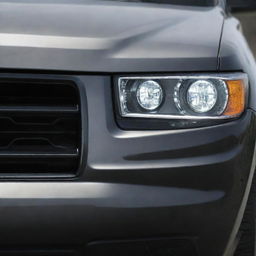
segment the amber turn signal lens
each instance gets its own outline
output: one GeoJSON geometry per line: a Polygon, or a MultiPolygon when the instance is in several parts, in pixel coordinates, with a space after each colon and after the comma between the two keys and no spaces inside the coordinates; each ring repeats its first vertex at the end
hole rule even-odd
{"type": "Polygon", "coordinates": [[[234,80],[230,81],[226,81],[228,88],[229,99],[225,110],[223,114],[223,115],[228,116],[236,116],[240,114],[244,111],[245,107],[246,97],[246,91],[245,84],[243,80],[234,80]]]}

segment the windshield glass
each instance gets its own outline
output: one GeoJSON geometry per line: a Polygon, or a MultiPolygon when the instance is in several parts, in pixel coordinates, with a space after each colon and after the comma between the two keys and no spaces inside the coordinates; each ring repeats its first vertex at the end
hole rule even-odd
{"type": "Polygon", "coordinates": [[[217,4],[217,0],[114,0],[117,1],[136,2],[144,2],[151,3],[168,4],[182,5],[199,6],[214,6],[217,4]]]}

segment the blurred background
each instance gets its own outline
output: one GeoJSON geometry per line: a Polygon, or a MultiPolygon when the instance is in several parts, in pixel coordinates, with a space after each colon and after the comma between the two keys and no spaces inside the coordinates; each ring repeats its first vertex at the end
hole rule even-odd
{"type": "Polygon", "coordinates": [[[247,12],[247,11],[245,12],[235,12],[234,14],[241,22],[243,27],[243,31],[248,40],[250,46],[254,53],[255,58],[256,56],[256,11],[247,12]]]}
{"type": "Polygon", "coordinates": [[[256,0],[227,0],[227,1],[229,5],[232,9],[233,14],[241,21],[243,27],[243,31],[249,42],[250,46],[254,53],[255,58],[256,56],[256,0]]]}

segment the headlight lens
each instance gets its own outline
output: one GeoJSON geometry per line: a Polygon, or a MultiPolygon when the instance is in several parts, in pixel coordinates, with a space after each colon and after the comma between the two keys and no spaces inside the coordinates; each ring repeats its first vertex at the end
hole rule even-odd
{"type": "Polygon", "coordinates": [[[163,97],[163,92],[161,86],[156,82],[152,80],[150,80],[140,83],[137,89],[137,99],[139,104],[143,109],[148,110],[154,110],[158,108],[161,104],[163,97]]]}
{"type": "Polygon", "coordinates": [[[207,124],[216,124],[220,120],[225,120],[238,117],[242,114],[245,108],[246,104],[248,81],[247,75],[243,73],[234,73],[230,74],[219,74],[168,76],[128,77],[119,77],[117,81],[117,88],[118,104],[120,112],[120,116],[126,118],[137,118],[135,120],[149,118],[147,119],[169,120],[169,124],[173,127],[177,128],[181,127],[200,126],[201,120],[216,120],[207,124]]]}
{"type": "Polygon", "coordinates": [[[200,79],[198,80],[191,79],[179,82],[174,88],[174,100],[176,107],[179,111],[179,113],[185,116],[189,116],[194,117],[201,116],[216,117],[220,116],[224,111],[227,105],[229,97],[228,88],[227,84],[223,81],[218,79],[200,79]]]}
{"type": "Polygon", "coordinates": [[[191,84],[188,89],[187,94],[187,101],[192,110],[198,113],[205,113],[211,110],[215,105],[217,101],[218,92],[214,84],[211,82],[204,80],[200,80],[191,84]]]}

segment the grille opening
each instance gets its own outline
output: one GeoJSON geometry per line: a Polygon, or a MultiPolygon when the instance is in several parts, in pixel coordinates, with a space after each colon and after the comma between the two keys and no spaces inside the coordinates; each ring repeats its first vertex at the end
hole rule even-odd
{"type": "Polygon", "coordinates": [[[62,246],[61,248],[54,246],[46,246],[40,247],[36,246],[22,246],[2,247],[1,245],[0,250],[0,255],[9,256],[80,256],[84,255],[83,252],[83,247],[81,246],[62,246]]]}
{"type": "Polygon", "coordinates": [[[74,83],[69,81],[36,80],[12,79],[0,79],[0,174],[27,174],[31,175],[44,174],[75,174],[78,168],[80,158],[81,130],[80,103],[78,89],[74,83]]]}
{"type": "Polygon", "coordinates": [[[73,86],[69,86],[61,82],[53,84],[51,81],[46,81],[42,82],[38,81],[23,81],[15,80],[17,81],[5,80],[1,80],[1,91],[0,100],[1,104],[6,104],[7,106],[20,105],[27,106],[31,105],[38,106],[38,105],[45,106],[76,106],[77,102],[77,92],[73,86]]]}

